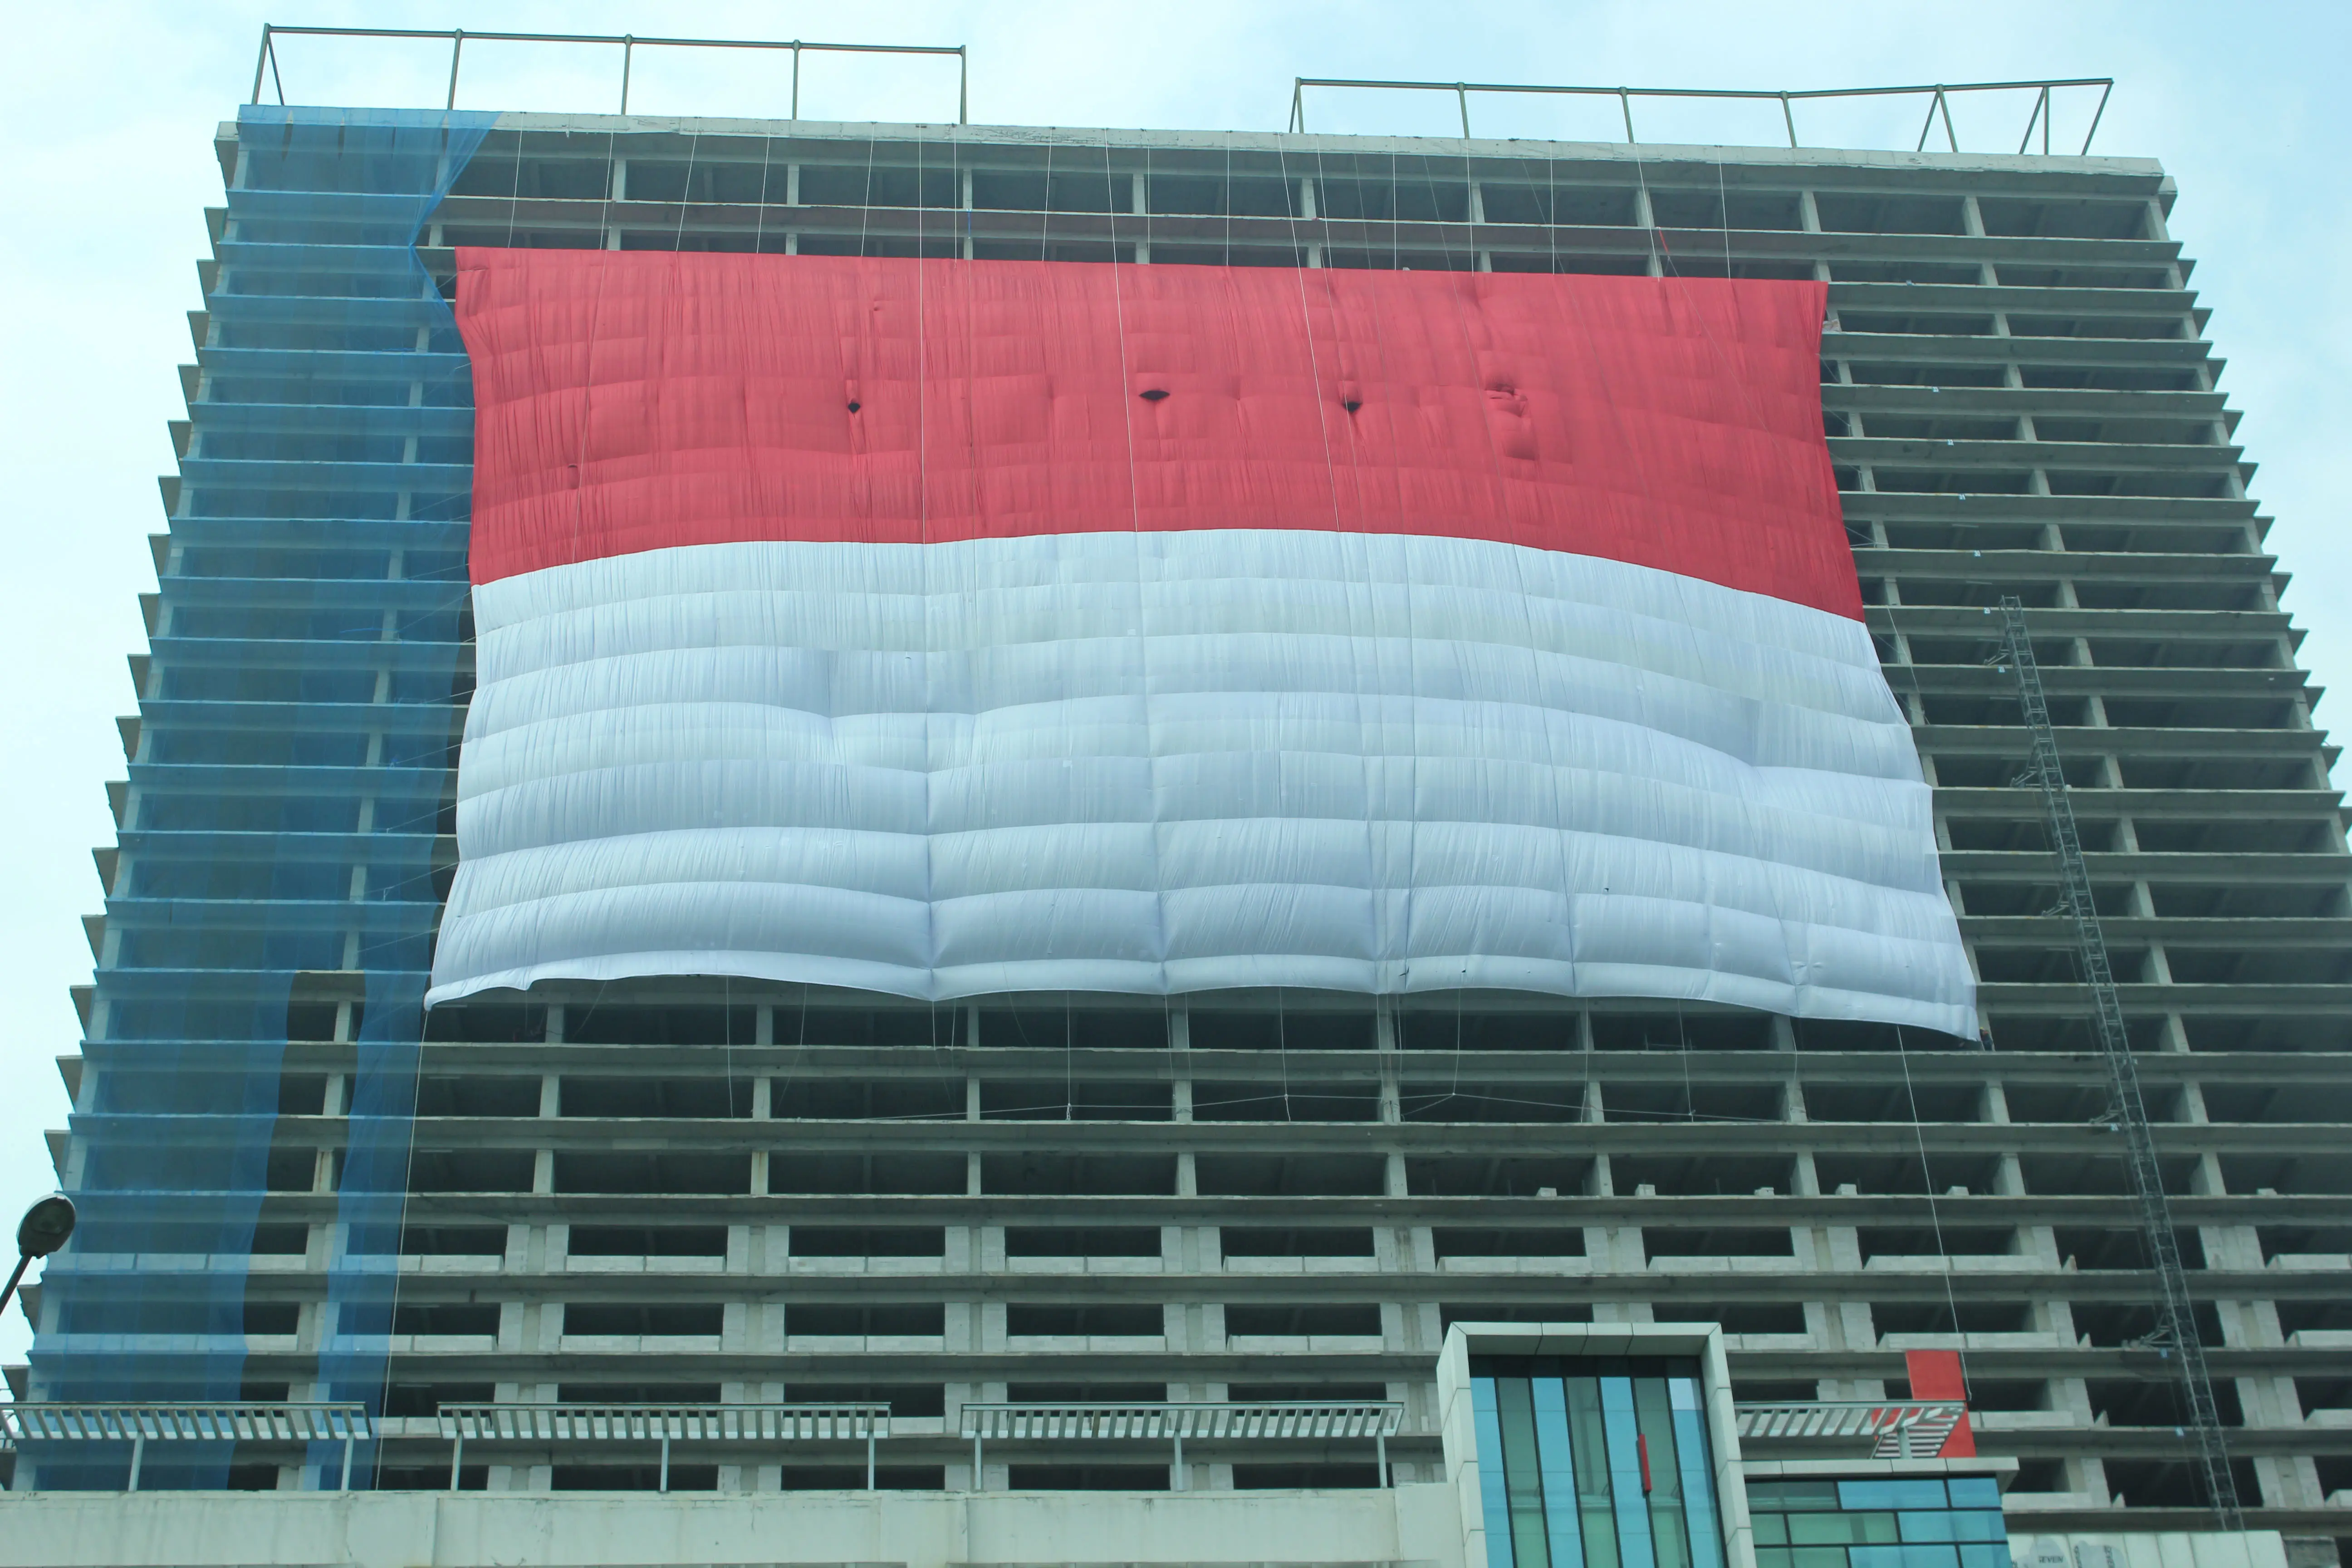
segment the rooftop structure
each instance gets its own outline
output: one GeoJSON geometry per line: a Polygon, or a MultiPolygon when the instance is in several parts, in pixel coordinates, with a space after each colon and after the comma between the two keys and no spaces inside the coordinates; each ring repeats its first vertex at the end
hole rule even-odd
{"type": "MultiPolygon", "coordinates": [[[[1958,1349],[1978,1445],[2016,1465],[2004,1506],[2033,1531],[2210,1528],[2213,1504],[2155,1278],[2001,614],[2020,600],[2136,1064],[2244,1522],[2284,1534],[2297,1568],[2332,1562],[2352,1509],[2347,982],[2352,972],[2345,823],[2271,554],[2158,163],[2123,157],[513,114],[252,107],[217,133],[224,183],[157,561],[105,883],[58,1170],[86,1218],[36,1299],[33,1398],[364,1401],[383,1419],[360,1462],[375,1488],[446,1488],[442,1405],[887,1404],[884,1489],[1373,1487],[1446,1479],[1434,1364],[1450,1324],[1716,1322],[1743,1405],[1908,1400],[1906,1350],[1958,1349]],[[932,1005],[739,978],[562,981],[420,1009],[456,855],[454,770],[476,667],[467,560],[474,422],[467,361],[447,309],[460,247],[1811,279],[1828,284],[1821,398],[1869,630],[1927,770],[1946,887],[1979,982],[1981,1037],[1662,1001],[1240,989],[1157,998],[1030,992],[932,1005]],[[1195,1442],[1175,1482],[1164,1456],[973,1447],[979,1406],[1238,1403],[1402,1405],[1382,1477],[1360,1432],[1272,1449],[1195,1442]]],[[[335,1484],[341,1454],[147,1448],[144,1486],[335,1484]]],[[[856,1486],[865,1454],[861,1451],[678,1457],[671,1483],[742,1492],[856,1486]]],[[[457,1480],[493,1490],[652,1485],[646,1455],[520,1456],[484,1444],[457,1480]]],[[[121,1486],[121,1457],[40,1460],[41,1487],[121,1486]]]]}

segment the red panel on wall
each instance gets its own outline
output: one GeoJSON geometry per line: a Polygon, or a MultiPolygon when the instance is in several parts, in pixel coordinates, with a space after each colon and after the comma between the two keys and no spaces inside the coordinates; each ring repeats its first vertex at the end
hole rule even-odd
{"type": "MultiPolygon", "coordinates": [[[[1965,1375],[1958,1352],[1910,1350],[1906,1352],[1906,1373],[1912,1399],[1957,1400],[1965,1402],[1967,1395],[1965,1375]]],[[[1939,1451],[1938,1458],[1974,1457],[1977,1452],[1969,1418],[1964,1410],[1958,1423],[1939,1451]]]]}
{"type": "Polygon", "coordinates": [[[1618,559],[1858,617],[1861,605],[1820,417],[1818,353],[1825,287],[1810,282],[476,248],[459,251],[458,317],[471,357],[478,413],[472,554],[474,580],[668,546],[758,538],[926,542],[1073,531],[1269,528],[1453,534],[1618,559]]]}

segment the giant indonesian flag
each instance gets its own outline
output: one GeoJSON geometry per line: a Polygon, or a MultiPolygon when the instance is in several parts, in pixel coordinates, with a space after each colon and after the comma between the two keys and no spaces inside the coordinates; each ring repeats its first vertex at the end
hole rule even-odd
{"type": "Polygon", "coordinates": [[[478,405],[471,560],[479,669],[458,768],[458,866],[435,956],[434,1000],[560,977],[744,975],[934,998],[1039,989],[1160,994],[1269,984],[1386,993],[1462,987],[1698,1000],[1974,1033],[1973,985],[1938,875],[1928,788],[1865,629],[1821,421],[1817,371],[1822,286],[1795,282],[467,248],[457,299],[478,405]]]}

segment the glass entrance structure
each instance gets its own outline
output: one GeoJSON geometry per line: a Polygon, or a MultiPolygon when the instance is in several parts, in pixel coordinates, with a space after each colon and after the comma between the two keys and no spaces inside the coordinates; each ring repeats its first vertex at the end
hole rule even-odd
{"type": "Polygon", "coordinates": [[[1489,1568],[1723,1568],[1726,1558],[1701,1395],[1700,1364],[1696,1358],[1474,1357],[1471,1381],[1482,1483],[1498,1468],[1501,1484],[1481,1486],[1489,1568]]]}

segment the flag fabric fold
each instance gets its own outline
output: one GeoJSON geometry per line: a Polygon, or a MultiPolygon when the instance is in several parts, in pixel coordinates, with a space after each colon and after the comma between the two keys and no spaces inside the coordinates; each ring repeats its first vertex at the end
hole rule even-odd
{"type": "Polygon", "coordinates": [[[459,762],[458,867],[436,953],[434,999],[547,979],[724,973],[940,998],[1038,988],[1160,994],[1269,984],[1388,993],[1466,986],[1703,1000],[1974,1034],[1973,986],[1941,882],[1920,763],[1864,628],[1818,410],[1819,285],[1772,282],[520,250],[461,251],[458,302],[478,407],[472,553],[478,676],[459,762]]]}

